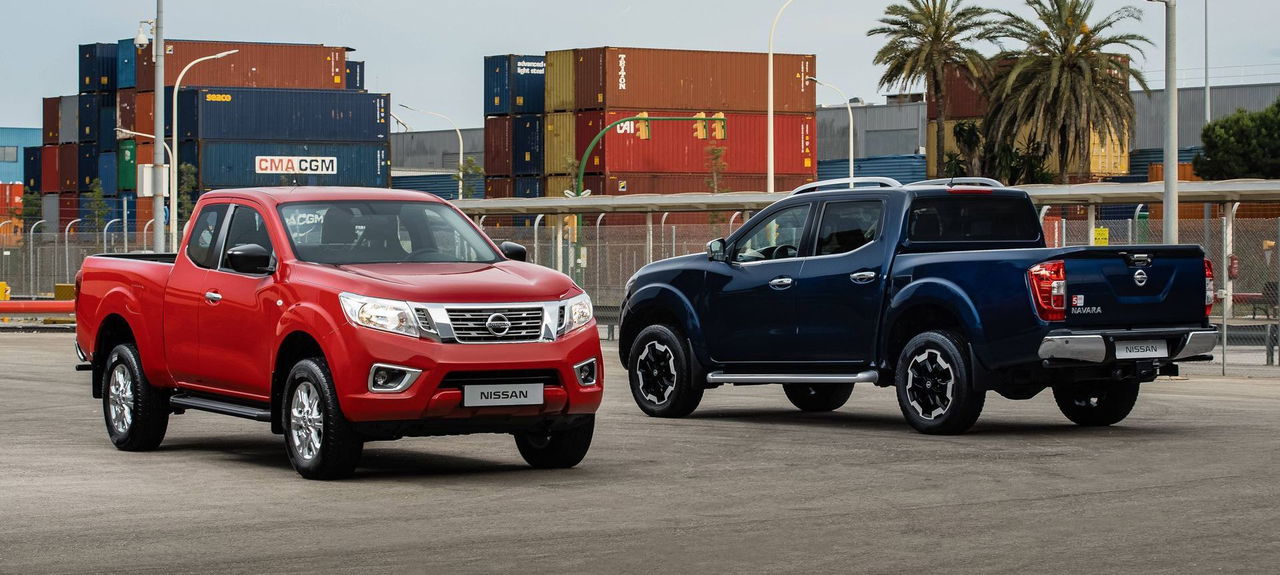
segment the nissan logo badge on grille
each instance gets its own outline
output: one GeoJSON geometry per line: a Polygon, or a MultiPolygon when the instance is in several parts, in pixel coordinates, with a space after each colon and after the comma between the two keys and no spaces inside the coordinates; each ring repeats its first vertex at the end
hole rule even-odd
{"type": "Polygon", "coordinates": [[[1133,278],[1136,285],[1140,287],[1144,286],[1147,282],[1148,278],[1147,274],[1144,270],[1138,269],[1134,274],[1133,278]]]}
{"type": "Polygon", "coordinates": [[[495,336],[503,336],[507,334],[511,327],[511,322],[506,316],[500,313],[494,313],[488,317],[485,325],[489,332],[495,336]]]}

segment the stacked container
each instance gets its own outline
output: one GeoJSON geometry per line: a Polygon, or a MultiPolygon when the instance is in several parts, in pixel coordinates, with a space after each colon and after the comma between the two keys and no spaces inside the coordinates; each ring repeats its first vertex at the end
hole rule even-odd
{"type": "MultiPolygon", "coordinates": [[[[542,55],[499,55],[484,58],[485,165],[487,198],[510,198],[515,194],[517,187],[513,177],[539,179],[543,171],[543,119],[546,61],[542,55]]],[[[530,190],[529,184],[525,183],[521,190],[530,190]]]]}

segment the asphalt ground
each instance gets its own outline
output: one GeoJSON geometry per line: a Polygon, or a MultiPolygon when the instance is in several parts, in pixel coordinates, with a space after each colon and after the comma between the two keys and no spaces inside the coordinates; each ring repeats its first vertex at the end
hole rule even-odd
{"type": "Polygon", "coordinates": [[[778,386],[710,390],[698,412],[682,421],[647,418],[635,407],[610,344],[606,395],[589,457],[574,470],[540,471],[525,467],[509,437],[498,435],[416,439],[370,444],[356,478],[339,482],[305,481],[289,467],[281,440],[260,423],[195,412],[174,417],[161,450],[141,454],[116,451],[106,437],[99,403],[89,395],[88,374],[74,372],[71,335],[0,333],[0,503],[0,573],[122,572],[707,573],[1207,573],[1274,573],[1280,552],[1280,381],[1198,377],[1147,385],[1131,418],[1110,429],[1078,429],[1059,414],[1048,393],[1021,403],[990,396],[983,417],[971,433],[954,438],[918,435],[903,423],[891,390],[859,387],[846,407],[829,414],[803,414],[791,407],[778,386]]]}

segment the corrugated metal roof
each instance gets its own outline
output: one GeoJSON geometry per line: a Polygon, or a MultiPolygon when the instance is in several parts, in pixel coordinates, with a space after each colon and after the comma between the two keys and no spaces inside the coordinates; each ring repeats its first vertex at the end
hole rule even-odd
{"type": "MultiPolygon", "coordinates": [[[[1258,111],[1274,103],[1280,96],[1280,83],[1268,84],[1211,86],[1210,95],[1213,119],[1216,120],[1242,109],[1250,111],[1258,111]]],[[[1152,90],[1150,97],[1140,91],[1131,92],[1135,107],[1135,122],[1130,149],[1158,148],[1163,146],[1166,120],[1166,101],[1164,90],[1152,90]]],[[[1200,136],[1205,124],[1204,111],[1204,87],[1179,88],[1178,147],[1189,147],[1203,145],[1200,136]]]]}
{"type": "MultiPolygon", "coordinates": [[[[893,155],[916,154],[925,144],[927,124],[925,103],[921,102],[899,104],[859,106],[853,108],[856,132],[855,152],[858,158],[893,155]]],[[[817,114],[818,161],[848,158],[848,112],[843,105],[819,107],[817,114]]]]}
{"type": "MultiPolygon", "coordinates": [[[[451,174],[432,174],[434,175],[392,176],[391,189],[420,191],[434,194],[446,200],[458,200],[458,184],[451,174]]],[[[485,186],[482,176],[470,175],[464,179],[464,185],[469,186],[473,194],[470,199],[483,199],[485,195],[485,186]]]]}
{"type": "MultiPolygon", "coordinates": [[[[926,161],[924,155],[914,154],[858,158],[855,162],[855,175],[859,177],[890,177],[904,184],[926,180],[926,161]]],[[[817,175],[819,181],[824,180],[844,178],[848,177],[848,159],[819,161],[817,175]]]]}

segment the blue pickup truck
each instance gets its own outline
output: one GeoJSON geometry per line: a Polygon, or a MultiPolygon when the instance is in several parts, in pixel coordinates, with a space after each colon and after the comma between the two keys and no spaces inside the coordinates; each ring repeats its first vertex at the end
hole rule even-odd
{"type": "Polygon", "coordinates": [[[989,390],[1011,399],[1029,399],[1049,387],[1063,415],[1081,426],[1111,425],[1126,418],[1136,401],[1140,383],[1179,373],[1177,362],[1209,360],[1218,335],[1206,318],[1214,301],[1213,269],[1198,245],[1161,245],[1047,248],[1038,216],[1028,194],[981,178],[938,180],[905,186],[881,177],[810,183],[761,211],[730,236],[708,242],[706,252],[662,260],[643,267],[629,280],[622,312],[620,350],[636,403],[651,417],[682,417],[695,411],[705,390],[723,385],[782,384],[787,398],[802,411],[831,411],[845,405],[856,383],[895,387],[904,419],[918,431],[931,434],[961,434],[977,422],[989,390]]]}

